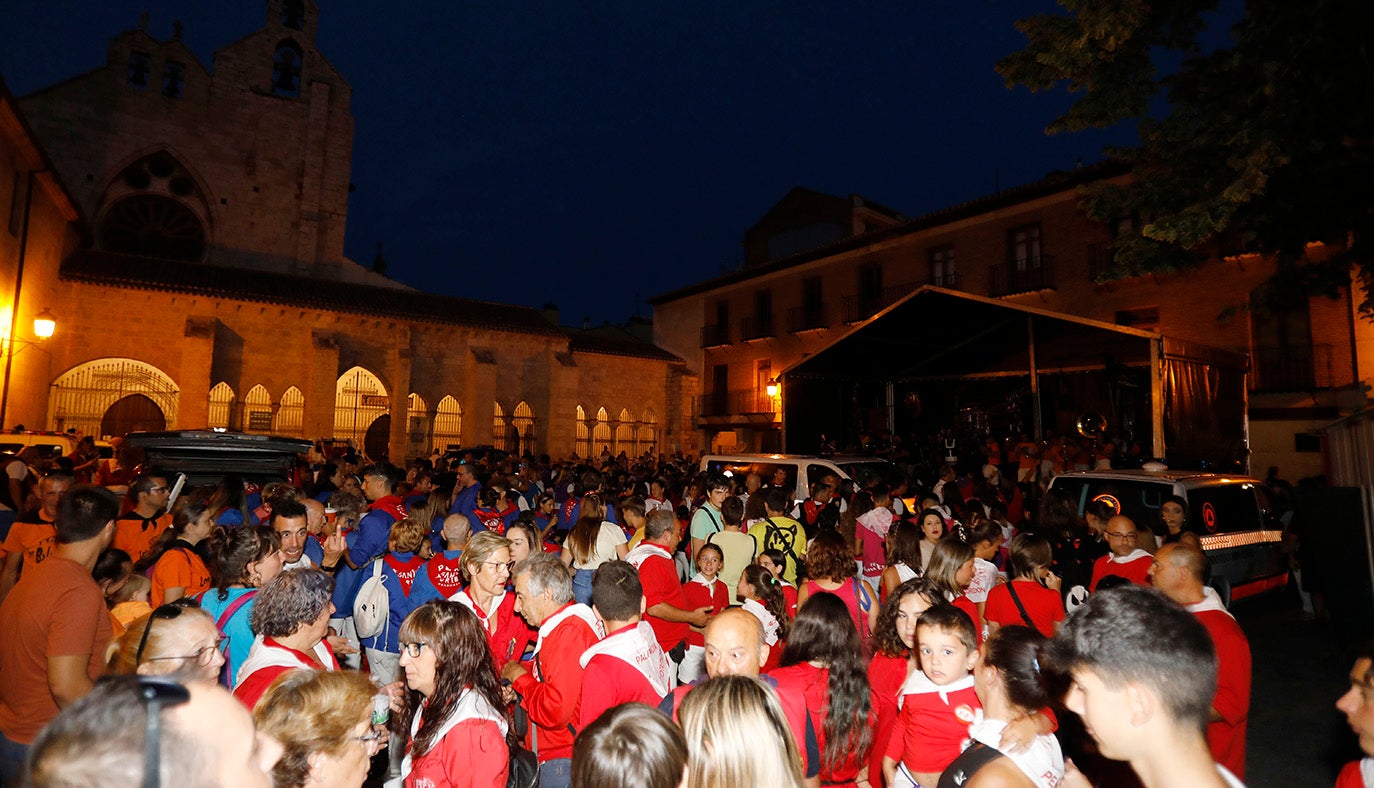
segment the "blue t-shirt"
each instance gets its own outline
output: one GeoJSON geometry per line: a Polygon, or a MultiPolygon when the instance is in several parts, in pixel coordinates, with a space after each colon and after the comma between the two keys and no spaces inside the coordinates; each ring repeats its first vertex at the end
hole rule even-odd
{"type": "MultiPolygon", "coordinates": [[[[251,614],[256,598],[250,598],[240,606],[234,613],[220,628],[228,638],[225,654],[231,683],[236,679],[239,668],[245,660],[254,641],[255,636],[250,626],[251,614]]],[[[218,625],[224,612],[245,594],[256,593],[257,589],[249,588],[230,588],[222,601],[219,596],[219,589],[211,589],[205,593],[201,601],[201,609],[210,616],[218,625]]]]}

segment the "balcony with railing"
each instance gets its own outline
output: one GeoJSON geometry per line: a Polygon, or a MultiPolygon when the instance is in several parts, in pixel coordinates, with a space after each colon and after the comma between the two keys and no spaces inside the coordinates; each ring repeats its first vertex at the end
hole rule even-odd
{"type": "Polygon", "coordinates": [[[789,308],[788,313],[788,329],[790,333],[798,333],[811,330],[825,329],[830,327],[828,307],[827,303],[822,302],[804,306],[789,308]]]}
{"type": "Polygon", "coordinates": [[[757,315],[747,316],[741,319],[740,324],[741,339],[745,342],[776,337],[776,332],[774,326],[775,322],[773,316],[769,315],[757,315]]]}
{"type": "Polygon", "coordinates": [[[728,324],[708,324],[702,327],[701,347],[706,348],[731,344],[730,333],[728,324]]]}
{"type": "Polygon", "coordinates": [[[934,276],[927,282],[922,284],[928,284],[948,289],[953,289],[957,290],[962,289],[962,275],[956,272],[952,272],[942,275],[934,276]]]}
{"type": "Polygon", "coordinates": [[[773,421],[776,410],[776,398],[768,396],[766,390],[723,390],[707,392],[699,397],[698,416],[702,418],[773,421]]]}
{"type": "Polygon", "coordinates": [[[1251,390],[1276,391],[1303,391],[1329,387],[1335,384],[1332,367],[1333,357],[1333,346],[1329,344],[1295,345],[1282,346],[1261,346],[1253,349],[1251,390]]]}
{"type": "Polygon", "coordinates": [[[989,266],[989,296],[997,297],[1055,288],[1054,259],[1050,254],[989,266]]]}
{"type": "Polygon", "coordinates": [[[841,303],[842,321],[847,324],[857,323],[869,318],[900,300],[926,282],[916,281],[887,286],[878,292],[845,296],[841,303]]]}

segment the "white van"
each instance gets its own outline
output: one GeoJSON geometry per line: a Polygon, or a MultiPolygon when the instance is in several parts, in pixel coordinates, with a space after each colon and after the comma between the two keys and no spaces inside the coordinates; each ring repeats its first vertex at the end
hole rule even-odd
{"type": "Polygon", "coordinates": [[[741,479],[749,473],[757,473],[765,484],[770,484],[777,469],[785,470],[795,501],[801,501],[809,496],[810,484],[830,474],[837,476],[841,481],[852,480],[859,489],[878,481],[891,483],[898,470],[888,461],[880,458],[857,456],[841,456],[823,457],[808,455],[763,454],[709,454],[702,457],[700,469],[712,473],[725,473],[741,479]]]}
{"type": "Polygon", "coordinates": [[[1151,528],[1158,536],[1164,533],[1159,509],[1165,497],[1176,495],[1188,501],[1186,527],[1197,534],[1211,566],[1211,583],[1225,603],[1287,584],[1287,564],[1283,551],[1283,531],[1281,525],[1268,521],[1262,482],[1251,477],[1188,471],[1120,471],[1070,472],[1053,478],[1050,489],[1066,495],[1076,503],[1080,518],[1089,501],[1105,499],[1142,529],[1151,528]]]}

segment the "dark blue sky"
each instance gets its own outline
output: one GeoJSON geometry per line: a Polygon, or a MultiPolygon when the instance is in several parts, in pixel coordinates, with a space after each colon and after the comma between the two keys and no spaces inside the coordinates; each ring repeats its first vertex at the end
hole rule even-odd
{"type": "MultiPolygon", "coordinates": [[[[557,302],[565,323],[649,314],[646,298],[712,276],[738,264],[742,233],[793,185],[839,194],[858,193],[912,216],[1099,159],[1103,144],[1130,141],[1128,132],[1044,136],[1043,129],[1068,103],[1068,96],[1006,89],[993,68],[997,59],[1023,45],[1014,20],[1055,6],[1042,0],[934,0],[930,2],[624,2],[514,1],[381,3],[370,0],[325,1],[321,10],[317,46],[352,84],[355,137],[347,253],[367,265],[381,240],[394,278],[418,287],[458,296],[531,305],[557,302]]],[[[176,3],[163,0],[11,0],[1,18],[12,32],[0,54],[0,72],[18,95],[103,64],[108,40],[150,10],[152,34],[164,39],[181,18],[187,43],[208,67],[214,50],[262,26],[265,4],[255,1],[176,3]]]]}

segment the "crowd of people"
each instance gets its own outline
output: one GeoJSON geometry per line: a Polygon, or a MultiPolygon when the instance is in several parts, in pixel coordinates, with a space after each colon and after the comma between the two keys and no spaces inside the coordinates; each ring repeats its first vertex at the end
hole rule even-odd
{"type": "MultiPolygon", "coordinates": [[[[1250,653],[1243,632],[1205,583],[1206,555],[1174,512],[1146,525],[1097,506],[1081,521],[1050,494],[1031,517],[1020,487],[993,465],[970,480],[944,467],[928,485],[874,482],[861,490],[823,479],[799,502],[788,480],[701,473],[689,456],[562,462],[491,454],[394,466],[344,454],[292,480],[258,487],[236,478],[185,490],[172,502],[168,475],[150,468],[128,479],[124,497],[56,470],[37,485],[24,528],[10,531],[0,597],[0,784],[36,786],[179,785],[361,786],[367,778],[404,786],[682,786],[924,786],[1241,785],[1249,707],[1250,653]],[[1069,613],[1060,589],[1073,582],[1093,592],[1069,613]]],[[[1339,706],[1374,756],[1374,653],[1365,653],[1339,706]]],[[[1374,785],[1374,759],[1343,772],[1344,786],[1374,785]]]]}

